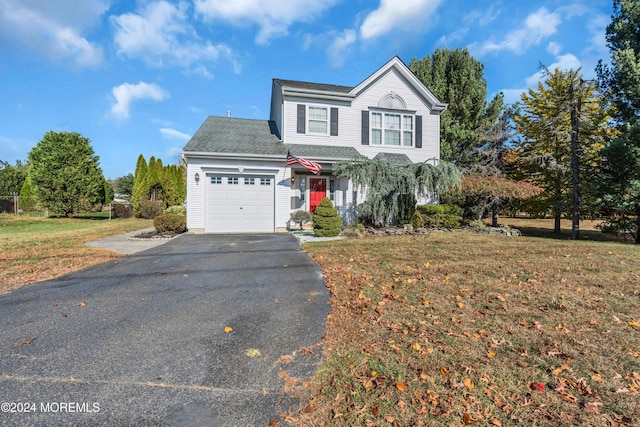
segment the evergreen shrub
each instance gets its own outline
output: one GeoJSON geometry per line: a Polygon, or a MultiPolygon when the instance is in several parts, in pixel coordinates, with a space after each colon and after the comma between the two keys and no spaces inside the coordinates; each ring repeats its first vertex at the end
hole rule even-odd
{"type": "Polygon", "coordinates": [[[330,198],[324,198],[316,208],[313,214],[314,234],[318,237],[332,237],[340,234],[342,225],[342,219],[338,216],[337,209],[334,208],[330,198]]]}
{"type": "Polygon", "coordinates": [[[132,209],[131,205],[117,202],[116,202],[114,203],[113,204],[113,213],[115,218],[130,218],[132,215],[132,209]]]}
{"type": "Polygon", "coordinates": [[[424,226],[432,228],[458,228],[461,226],[463,210],[459,206],[453,205],[419,205],[416,210],[422,215],[424,226]]]}
{"type": "Polygon", "coordinates": [[[162,214],[154,217],[154,227],[158,233],[183,233],[186,229],[186,216],[179,214],[162,214]]]}
{"type": "Polygon", "coordinates": [[[169,207],[165,209],[163,213],[166,214],[174,214],[186,216],[186,207],[185,207],[181,205],[175,205],[169,207]]]}

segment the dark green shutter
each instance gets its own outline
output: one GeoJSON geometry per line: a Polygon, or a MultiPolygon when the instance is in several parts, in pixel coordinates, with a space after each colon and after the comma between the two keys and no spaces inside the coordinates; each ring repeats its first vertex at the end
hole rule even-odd
{"type": "Polygon", "coordinates": [[[305,127],[306,113],[306,105],[302,104],[298,104],[297,107],[297,133],[302,134],[304,134],[306,126],[305,127]]]}
{"type": "Polygon", "coordinates": [[[331,108],[330,113],[330,136],[338,136],[338,108],[331,108]]]}
{"type": "Polygon", "coordinates": [[[422,148],[422,116],[417,115],[419,116],[415,116],[415,147],[418,148],[422,148]]]}
{"type": "Polygon", "coordinates": [[[370,111],[366,110],[361,112],[361,118],[362,116],[361,123],[361,130],[362,134],[361,139],[362,137],[361,144],[364,145],[369,145],[369,112],[370,111]]]}

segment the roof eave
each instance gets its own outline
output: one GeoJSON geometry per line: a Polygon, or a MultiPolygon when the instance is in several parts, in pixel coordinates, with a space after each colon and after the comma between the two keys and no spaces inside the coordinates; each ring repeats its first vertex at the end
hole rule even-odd
{"type": "Polygon", "coordinates": [[[295,97],[296,96],[315,99],[333,100],[336,101],[351,102],[356,96],[350,93],[346,93],[329,91],[322,91],[307,89],[283,87],[283,95],[295,97]]]}

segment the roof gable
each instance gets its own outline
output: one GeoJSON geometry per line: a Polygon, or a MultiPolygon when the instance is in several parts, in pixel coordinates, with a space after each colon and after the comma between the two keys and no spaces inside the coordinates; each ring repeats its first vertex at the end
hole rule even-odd
{"type": "Polygon", "coordinates": [[[366,79],[351,90],[350,94],[356,97],[361,93],[381,79],[381,78],[392,70],[396,70],[416,91],[420,95],[433,111],[440,113],[444,112],[447,108],[447,104],[440,101],[411,71],[398,56],[394,57],[366,79]]]}

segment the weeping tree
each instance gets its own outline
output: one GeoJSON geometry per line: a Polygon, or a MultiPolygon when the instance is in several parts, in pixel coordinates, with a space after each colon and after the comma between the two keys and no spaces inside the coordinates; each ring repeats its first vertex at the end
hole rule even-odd
{"type": "Polygon", "coordinates": [[[364,193],[365,201],[358,206],[360,216],[368,219],[374,226],[387,226],[392,219],[400,216],[408,196],[415,196],[419,198],[425,198],[436,195],[449,190],[459,184],[461,179],[461,174],[453,163],[441,161],[434,165],[427,162],[404,165],[396,165],[382,159],[370,159],[363,158],[350,161],[337,163],[334,167],[334,175],[350,179],[356,188],[364,193]]]}

